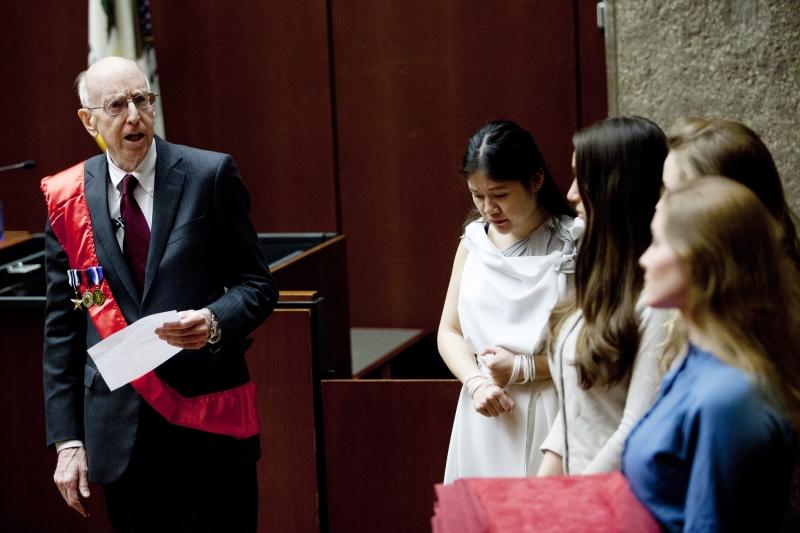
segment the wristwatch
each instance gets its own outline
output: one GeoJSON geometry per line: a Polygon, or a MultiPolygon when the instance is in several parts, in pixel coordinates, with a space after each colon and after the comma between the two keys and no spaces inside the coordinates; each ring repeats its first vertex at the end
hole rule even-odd
{"type": "Polygon", "coordinates": [[[207,323],[209,331],[207,342],[211,344],[217,344],[221,339],[221,329],[219,321],[217,317],[213,311],[209,308],[205,308],[209,313],[209,319],[207,323]]]}

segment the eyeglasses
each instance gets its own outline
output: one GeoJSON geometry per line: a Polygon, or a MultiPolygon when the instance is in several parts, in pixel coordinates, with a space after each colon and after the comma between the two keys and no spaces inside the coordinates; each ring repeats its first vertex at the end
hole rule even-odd
{"type": "Polygon", "coordinates": [[[108,116],[117,116],[128,109],[129,102],[133,102],[136,107],[139,111],[143,111],[150,110],[155,104],[158,94],[152,93],[139,93],[129,98],[125,97],[114,98],[106,102],[103,106],[85,108],[90,110],[103,109],[108,116]]]}

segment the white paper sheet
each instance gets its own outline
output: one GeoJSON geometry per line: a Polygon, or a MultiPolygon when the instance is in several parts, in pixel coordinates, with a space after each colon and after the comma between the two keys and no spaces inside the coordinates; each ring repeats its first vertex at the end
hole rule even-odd
{"type": "Polygon", "coordinates": [[[112,391],[151,371],[169,359],[181,350],[158,338],[153,331],[166,322],[179,321],[177,310],[173,310],[144,317],[125,328],[104,339],[89,349],[88,352],[106,383],[112,391]]]}

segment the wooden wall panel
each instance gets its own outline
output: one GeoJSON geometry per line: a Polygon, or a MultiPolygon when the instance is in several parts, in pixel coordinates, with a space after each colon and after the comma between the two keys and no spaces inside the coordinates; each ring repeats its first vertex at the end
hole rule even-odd
{"type": "Polygon", "coordinates": [[[576,106],[575,32],[573,4],[562,0],[470,2],[452,0],[433,2],[419,0],[403,2],[360,0],[332,3],[332,11],[342,219],[342,230],[347,234],[352,320],[354,326],[430,327],[437,325],[461,225],[471,205],[465,186],[457,181],[457,172],[468,137],[486,120],[509,117],[532,131],[561,187],[568,186],[572,136],[579,122],[576,106]]]}
{"type": "MultiPolygon", "coordinates": [[[[337,231],[333,154],[326,1],[321,0],[299,3],[288,0],[261,2],[194,2],[190,8],[181,3],[153,0],[151,6],[168,140],[233,154],[251,193],[254,224],[260,231],[337,231]]],[[[2,60],[6,80],[6,104],[0,111],[2,123],[0,165],[34,157],[39,163],[35,171],[14,171],[0,174],[0,200],[5,204],[6,228],[41,231],[46,213],[38,188],[38,179],[97,153],[96,145],[81,126],[75,113],[79,104],[71,85],[77,73],[87,66],[87,7],[85,2],[70,3],[42,0],[35,6],[23,0],[13,0],[4,5],[2,60]]]]}
{"type": "Polygon", "coordinates": [[[257,231],[337,231],[326,2],[322,0],[307,1],[277,0],[258,2],[218,2],[207,0],[190,3],[151,0],[151,6],[167,135],[170,141],[232,153],[252,196],[252,215],[257,231]]]}
{"type": "MultiPolygon", "coordinates": [[[[338,231],[347,233],[352,324],[359,326],[436,327],[459,231],[470,201],[456,173],[467,137],[483,122],[498,117],[512,118],[532,130],[563,188],[569,181],[570,136],[576,129],[605,115],[605,83],[601,34],[594,27],[593,0],[563,0],[472,2],[458,0],[393,2],[358,0],[344,2],[276,0],[228,3],[205,0],[191,4],[151,0],[168,138],[173,141],[233,153],[251,192],[253,221],[260,231],[338,231]]],[[[2,112],[0,164],[35,157],[39,163],[37,170],[0,173],[0,199],[5,205],[6,228],[40,231],[46,214],[38,187],[39,178],[96,153],[96,147],[74,116],[78,103],[71,87],[74,75],[86,65],[86,3],[7,1],[1,56],[8,80],[2,112]]]]}
{"type": "Polygon", "coordinates": [[[261,439],[262,458],[258,464],[259,490],[259,532],[291,531],[304,532],[318,531],[320,522],[316,456],[315,411],[311,309],[278,309],[253,334],[254,343],[247,355],[251,378],[257,385],[261,439]]]}
{"type": "Polygon", "coordinates": [[[0,173],[0,202],[4,203],[5,227],[12,230],[43,231],[46,215],[44,201],[38,187],[40,178],[53,173],[97,153],[97,146],[81,125],[77,116],[79,101],[73,89],[74,77],[86,66],[87,50],[87,2],[78,2],[10,0],[3,2],[2,29],[0,33],[0,62],[3,78],[3,104],[0,109],[0,166],[28,159],[37,160],[37,168],[30,170],[17,170],[0,173]]]}
{"type": "Polygon", "coordinates": [[[355,533],[398,533],[430,531],[430,518],[433,512],[434,484],[442,482],[454,414],[461,385],[457,380],[351,380],[347,381],[322,381],[321,386],[325,439],[325,456],[329,518],[329,531],[355,533]]]}

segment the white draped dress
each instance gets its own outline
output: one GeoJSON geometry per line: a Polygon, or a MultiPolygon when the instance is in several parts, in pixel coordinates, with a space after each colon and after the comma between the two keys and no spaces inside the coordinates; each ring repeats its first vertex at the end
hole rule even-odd
{"type": "MultiPolygon", "coordinates": [[[[477,221],[468,225],[463,238],[468,254],[462,275],[459,295],[458,312],[461,329],[469,349],[477,355],[488,346],[501,346],[515,353],[541,353],[539,346],[545,335],[550,311],[571,285],[576,253],[576,242],[583,230],[583,222],[564,215],[550,218],[527,238],[516,243],[503,252],[499,251],[489,239],[483,221],[477,221]]],[[[462,388],[455,416],[445,472],[445,483],[464,477],[514,477],[535,475],[543,455],[539,448],[549,431],[558,410],[558,401],[552,382],[548,379],[531,383],[510,386],[505,389],[517,405],[512,412],[495,417],[486,417],[476,412],[466,388],[462,388]]],[[[488,371],[478,360],[479,367],[488,377],[488,371]]]]}

